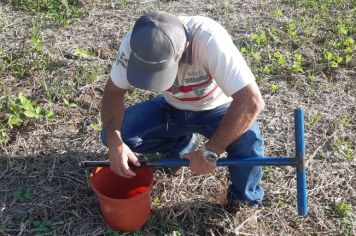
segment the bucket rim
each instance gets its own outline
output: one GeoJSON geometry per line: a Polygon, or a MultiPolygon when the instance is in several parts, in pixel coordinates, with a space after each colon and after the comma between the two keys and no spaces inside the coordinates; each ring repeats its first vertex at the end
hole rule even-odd
{"type": "MultiPolygon", "coordinates": [[[[95,188],[93,185],[92,178],[93,180],[93,173],[97,171],[98,169],[109,168],[107,167],[97,167],[90,173],[89,180],[90,186],[93,191],[94,191],[96,195],[98,195],[103,198],[107,200],[124,201],[128,200],[126,199],[112,198],[105,195],[95,188]]],[[[135,196],[128,198],[131,200],[139,200],[139,199],[144,197],[144,195],[150,192],[153,182],[153,174],[152,170],[148,167],[143,166],[138,168],[146,168],[149,170],[151,177],[151,182],[147,189],[147,190],[142,193],[135,196]]]]}

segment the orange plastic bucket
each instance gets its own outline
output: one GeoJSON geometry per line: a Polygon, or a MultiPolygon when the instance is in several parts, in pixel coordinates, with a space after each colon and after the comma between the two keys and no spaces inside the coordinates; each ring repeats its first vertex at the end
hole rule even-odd
{"type": "Polygon", "coordinates": [[[142,227],[148,219],[151,209],[151,191],[150,191],[153,178],[152,171],[147,167],[133,168],[133,170],[136,174],[136,176],[130,179],[121,177],[115,174],[110,168],[102,167],[98,167],[90,174],[90,184],[99,201],[101,211],[107,223],[115,230],[126,232],[133,231],[142,227]]]}

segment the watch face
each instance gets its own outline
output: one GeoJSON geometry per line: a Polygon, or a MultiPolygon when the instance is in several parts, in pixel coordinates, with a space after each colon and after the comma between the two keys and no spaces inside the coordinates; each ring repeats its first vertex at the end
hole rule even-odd
{"type": "Polygon", "coordinates": [[[205,156],[205,159],[209,162],[213,162],[217,161],[218,157],[218,155],[214,153],[210,152],[207,152],[205,156]]]}

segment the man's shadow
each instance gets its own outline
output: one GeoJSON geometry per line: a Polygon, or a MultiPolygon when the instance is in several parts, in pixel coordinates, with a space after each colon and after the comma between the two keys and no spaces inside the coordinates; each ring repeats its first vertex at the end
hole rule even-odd
{"type": "MultiPolygon", "coordinates": [[[[105,156],[101,154],[85,153],[76,153],[71,153],[16,157],[0,156],[0,235],[15,235],[19,234],[26,235],[42,234],[55,235],[111,235],[112,232],[102,217],[98,202],[88,183],[88,178],[90,170],[79,167],[78,162],[85,160],[104,160],[105,156]]],[[[223,219],[232,215],[224,209],[223,205],[210,203],[204,200],[193,200],[182,202],[175,202],[167,204],[153,204],[153,209],[148,220],[143,228],[139,231],[138,235],[163,235],[178,232],[185,235],[194,234],[205,235],[212,231],[216,235],[225,235],[223,219]]]]}

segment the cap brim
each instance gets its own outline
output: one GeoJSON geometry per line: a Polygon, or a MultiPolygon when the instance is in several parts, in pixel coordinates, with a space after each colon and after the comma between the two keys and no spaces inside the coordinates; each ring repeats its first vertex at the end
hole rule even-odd
{"type": "Polygon", "coordinates": [[[128,62],[127,71],[127,78],[129,83],[133,86],[142,89],[155,92],[159,92],[167,90],[172,86],[174,82],[177,75],[178,69],[178,62],[173,64],[169,67],[159,70],[152,70],[152,68],[147,68],[147,66],[131,55],[128,62]]]}

